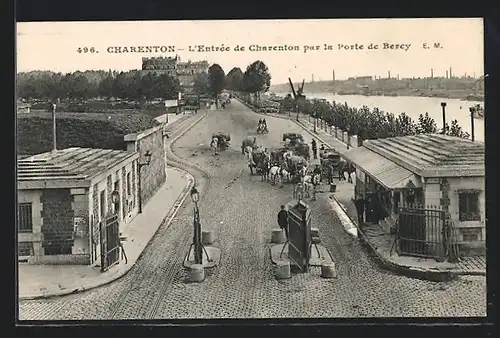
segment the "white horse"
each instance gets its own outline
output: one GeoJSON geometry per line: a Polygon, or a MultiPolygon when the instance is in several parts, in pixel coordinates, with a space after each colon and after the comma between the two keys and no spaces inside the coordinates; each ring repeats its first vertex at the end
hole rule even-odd
{"type": "Polygon", "coordinates": [[[281,167],[281,172],[280,177],[282,181],[290,182],[291,178],[291,174],[283,167],[281,167]]]}
{"type": "Polygon", "coordinates": [[[280,174],[280,167],[275,165],[271,167],[269,171],[269,176],[272,184],[275,185],[279,180],[281,183],[280,174]]]}
{"type": "Polygon", "coordinates": [[[307,175],[303,176],[301,181],[303,184],[305,192],[306,197],[310,197],[311,186],[312,188],[313,186],[313,199],[315,199],[316,189],[320,182],[320,178],[321,178],[319,174],[315,174],[313,175],[305,174],[307,175]]]}

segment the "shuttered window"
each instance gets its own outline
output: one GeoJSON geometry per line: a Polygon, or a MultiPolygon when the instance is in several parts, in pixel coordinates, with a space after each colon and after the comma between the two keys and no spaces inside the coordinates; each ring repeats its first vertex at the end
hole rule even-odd
{"type": "Polygon", "coordinates": [[[479,221],[481,218],[480,214],[479,199],[479,191],[460,191],[459,194],[459,221],[479,221]]]}
{"type": "Polygon", "coordinates": [[[33,228],[32,209],[32,203],[20,203],[18,206],[18,231],[24,233],[28,232],[32,232],[33,228]]]}

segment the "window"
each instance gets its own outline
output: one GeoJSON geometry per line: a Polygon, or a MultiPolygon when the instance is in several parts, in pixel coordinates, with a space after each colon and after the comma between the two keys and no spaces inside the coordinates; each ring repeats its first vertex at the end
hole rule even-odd
{"type": "Polygon", "coordinates": [[[32,203],[20,203],[18,206],[18,231],[23,233],[28,232],[32,232],[33,221],[32,218],[32,203]]]}
{"type": "Polygon", "coordinates": [[[127,195],[131,196],[131,173],[129,173],[131,172],[127,173],[127,195]]]}
{"type": "Polygon", "coordinates": [[[482,218],[480,217],[479,198],[479,191],[475,190],[468,191],[459,191],[459,221],[478,221],[482,218]]]}
{"type": "Polygon", "coordinates": [[[106,200],[105,195],[105,190],[104,190],[100,192],[100,213],[101,219],[104,219],[105,217],[106,212],[105,205],[106,200]]]}
{"type": "Polygon", "coordinates": [[[34,255],[33,244],[32,242],[19,242],[18,245],[18,256],[32,256],[34,255]]]}

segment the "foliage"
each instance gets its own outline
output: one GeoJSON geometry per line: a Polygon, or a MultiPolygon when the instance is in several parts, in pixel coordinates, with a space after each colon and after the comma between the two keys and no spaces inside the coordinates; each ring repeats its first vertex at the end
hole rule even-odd
{"type": "Polygon", "coordinates": [[[243,85],[242,87],[243,91],[254,94],[256,97],[260,97],[260,93],[264,93],[268,90],[270,86],[271,76],[269,72],[268,67],[261,61],[259,60],[254,62],[247,67],[243,77],[243,85]]]}
{"type": "Polygon", "coordinates": [[[451,127],[447,122],[445,125],[445,134],[451,136],[459,137],[464,138],[469,138],[469,133],[463,131],[461,127],[458,125],[458,121],[454,119],[451,123],[451,127]]]}
{"type": "Polygon", "coordinates": [[[88,71],[64,74],[51,72],[33,72],[17,74],[17,96],[21,98],[53,101],[57,99],[63,99],[84,100],[98,97],[128,99],[128,100],[147,101],[157,98],[162,99],[175,99],[180,89],[180,85],[178,80],[166,74],[160,74],[136,71],[123,72],[88,71]]]}
{"type": "Polygon", "coordinates": [[[280,105],[280,110],[284,112],[286,112],[295,110],[294,107],[294,100],[291,96],[290,94],[287,94],[283,100],[281,100],[280,105]]]}
{"type": "Polygon", "coordinates": [[[214,64],[209,68],[208,73],[208,82],[209,86],[210,94],[214,97],[218,96],[222,91],[224,89],[225,83],[225,74],[222,68],[218,64],[214,64]]]}
{"type": "MultiPolygon", "coordinates": [[[[58,148],[81,147],[112,149],[125,150],[126,146],[124,139],[124,135],[151,128],[157,125],[156,121],[152,117],[138,113],[132,114],[98,114],[62,113],[58,114],[57,125],[57,140],[58,148]]],[[[18,116],[17,123],[17,148],[19,154],[36,154],[52,150],[52,121],[50,113],[33,113],[28,115],[18,116]]]]}
{"type": "Polygon", "coordinates": [[[201,95],[210,93],[210,87],[209,82],[208,73],[203,72],[198,74],[197,75],[194,80],[193,89],[195,93],[201,95]]]}
{"type": "Polygon", "coordinates": [[[437,128],[436,123],[434,119],[430,118],[429,114],[426,111],[425,115],[421,114],[419,115],[417,129],[418,133],[435,133],[437,132],[437,128]]]}
{"type": "Polygon", "coordinates": [[[226,88],[230,90],[236,91],[240,91],[242,90],[243,80],[244,75],[242,71],[239,67],[234,67],[226,76],[226,88]]]}
{"type": "MultiPolygon", "coordinates": [[[[328,124],[346,131],[352,135],[357,135],[361,140],[411,135],[426,133],[434,133],[438,132],[435,121],[426,113],[419,116],[418,122],[413,121],[408,115],[402,113],[397,116],[395,114],[382,111],[377,108],[371,110],[366,106],[359,108],[349,107],[347,103],[341,104],[334,102],[330,103],[325,100],[312,99],[305,101],[310,103],[311,111],[301,110],[302,113],[309,114],[314,117],[323,119],[328,124]]],[[[446,125],[446,135],[468,138],[469,134],[463,131],[455,119],[450,126],[446,125]]],[[[282,105],[284,105],[287,99],[282,99],[282,105]]]]}

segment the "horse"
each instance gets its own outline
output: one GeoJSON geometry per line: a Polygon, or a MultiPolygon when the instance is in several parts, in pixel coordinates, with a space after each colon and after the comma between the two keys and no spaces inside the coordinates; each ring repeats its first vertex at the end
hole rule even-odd
{"type": "Polygon", "coordinates": [[[290,182],[291,178],[291,174],[283,167],[285,166],[281,166],[280,169],[281,169],[280,176],[281,179],[283,183],[283,181],[290,182]]]}
{"type": "Polygon", "coordinates": [[[259,167],[259,168],[261,172],[261,177],[262,181],[267,181],[269,178],[270,163],[266,160],[268,159],[264,159],[260,162],[259,167]]]}
{"type": "Polygon", "coordinates": [[[250,146],[245,146],[243,150],[243,153],[247,158],[252,155],[253,151],[253,148],[250,146]]]}
{"type": "Polygon", "coordinates": [[[218,139],[217,137],[213,137],[211,142],[210,147],[214,149],[214,155],[217,156],[219,155],[218,150],[218,139]]]}
{"type": "Polygon", "coordinates": [[[280,167],[276,165],[273,165],[269,170],[269,175],[271,182],[272,185],[275,185],[278,181],[278,179],[281,183],[280,176],[280,167]]]}
{"type": "Polygon", "coordinates": [[[319,185],[321,177],[320,174],[315,174],[311,175],[307,174],[304,176],[302,176],[302,180],[301,181],[304,187],[306,197],[310,197],[310,189],[312,185],[313,187],[313,200],[315,200],[316,188],[319,185]]]}

